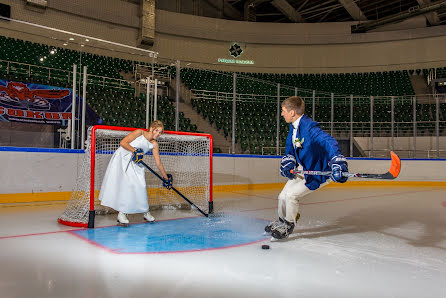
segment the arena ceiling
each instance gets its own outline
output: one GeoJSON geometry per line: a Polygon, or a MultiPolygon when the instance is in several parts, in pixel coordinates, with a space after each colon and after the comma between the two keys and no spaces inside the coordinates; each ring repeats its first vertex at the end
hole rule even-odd
{"type": "Polygon", "coordinates": [[[361,21],[389,24],[423,14],[426,18],[426,26],[434,26],[446,23],[446,1],[430,0],[187,0],[158,0],[156,4],[158,8],[184,13],[235,20],[240,20],[256,22],[307,23],[336,22],[361,21]]]}

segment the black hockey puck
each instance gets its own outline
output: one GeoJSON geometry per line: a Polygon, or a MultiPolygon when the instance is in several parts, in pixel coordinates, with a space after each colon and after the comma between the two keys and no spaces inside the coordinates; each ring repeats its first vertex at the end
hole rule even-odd
{"type": "Polygon", "coordinates": [[[262,245],[261,248],[264,249],[270,249],[270,246],[268,245],[262,245]]]}

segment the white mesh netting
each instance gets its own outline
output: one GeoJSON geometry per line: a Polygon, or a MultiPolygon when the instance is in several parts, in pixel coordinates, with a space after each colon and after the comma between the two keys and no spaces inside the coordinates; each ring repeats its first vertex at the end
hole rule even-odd
{"type": "MultiPolygon", "coordinates": [[[[201,209],[207,212],[210,198],[210,140],[207,136],[168,134],[163,134],[157,139],[162,162],[167,173],[173,174],[173,186],[201,209]]],[[[60,222],[87,224],[89,219],[90,201],[91,141],[91,127],[88,132],[87,145],[74,190],[64,212],[59,218],[60,222]]],[[[116,212],[111,209],[100,205],[98,198],[101,185],[108,163],[112,155],[119,147],[120,141],[130,132],[126,131],[103,129],[96,129],[95,136],[95,157],[94,182],[95,186],[94,207],[96,215],[116,212]]],[[[151,173],[146,171],[146,179],[150,211],[161,207],[174,208],[191,208],[188,203],[173,191],[163,188],[161,180],[151,173]]],[[[154,170],[159,173],[151,154],[146,154],[143,161],[154,170]]]]}

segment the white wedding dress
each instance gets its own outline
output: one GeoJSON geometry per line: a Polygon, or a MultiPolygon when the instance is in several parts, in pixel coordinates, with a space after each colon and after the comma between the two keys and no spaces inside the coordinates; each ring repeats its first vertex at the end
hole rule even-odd
{"type": "MultiPolygon", "coordinates": [[[[149,210],[147,188],[145,178],[145,168],[141,165],[135,164],[131,159],[133,153],[120,146],[113,155],[109,163],[104,177],[99,196],[99,200],[101,201],[101,205],[106,206],[127,214],[144,213],[149,210]]],[[[129,144],[134,148],[141,148],[145,153],[153,149],[153,145],[142,134],[129,144]]]]}

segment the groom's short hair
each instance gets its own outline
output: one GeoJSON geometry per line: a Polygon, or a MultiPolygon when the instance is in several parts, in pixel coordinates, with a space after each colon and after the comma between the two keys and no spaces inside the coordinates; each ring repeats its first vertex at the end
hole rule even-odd
{"type": "Polygon", "coordinates": [[[293,96],[286,99],[282,102],[281,106],[286,108],[288,111],[293,110],[299,115],[303,115],[305,112],[305,105],[304,101],[301,97],[297,96],[293,96]]]}

